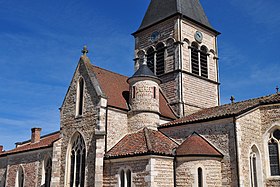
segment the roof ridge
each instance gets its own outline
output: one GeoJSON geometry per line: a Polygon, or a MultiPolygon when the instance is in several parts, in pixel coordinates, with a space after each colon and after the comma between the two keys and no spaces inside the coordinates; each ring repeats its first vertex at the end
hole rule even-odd
{"type": "Polygon", "coordinates": [[[105,71],[113,74],[121,76],[126,78],[130,78],[129,77],[116,72],[114,72],[110,70],[105,69],[98,66],[94,65],[90,63],[90,64],[93,68],[97,68],[105,71]]]}
{"type": "MultiPolygon", "coordinates": [[[[245,100],[240,101],[232,103],[229,103],[221,105],[208,108],[203,109],[201,110],[216,108],[224,106],[233,105],[247,102],[252,101],[263,99],[268,98],[266,97],[270,97],[275,95],[277,94],[269,94],[271,95],[267,95],[258,97],[252,98],[245,100]]],[[[190,115],[192,115],[191,113],[190,115]]]]}
{"type": "Polygon", "coordinates": [[[144,136],[146,141],[147,149],[148,147],[148,152],[151,152],[153,149],[150,139],[149,134],[149,130],[146,126],[143,130],[144,132],[144,136]]]}

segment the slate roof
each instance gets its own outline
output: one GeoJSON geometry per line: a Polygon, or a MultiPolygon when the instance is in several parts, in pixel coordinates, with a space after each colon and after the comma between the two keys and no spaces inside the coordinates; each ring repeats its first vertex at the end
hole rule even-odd
{"type": "Polygon", "coordinates": [[[0,153],[0,157],[12,154],[20,153],[30,151],[44,148],[51,147],[55,141],[57,141],[60,137],[60,132],[54,132],[54,133],[41,137],[40,141],[36,143],[31,143],[31,141],[23,142],[23,145],[19,145],[17,148],[7,151],[0,153]]]}
{"type": "Polygon", "coordinates": [[[205,26],[215,31],[212,27],[208,20],[208,19],[199,1],[200,0],[151,0],[150,4],[142,21],[141,25],[138,30],[137,32],[171,16],[178,14],[182,15],[193,21],[205,26]]]}
{"type": "MultiPolygon", "coordinates": [[[[127,103],[128,103],[129,93],[129,85],[127,82],[128,77],[109,71],[93,65],[89,63],[85,63],[90,71],[92,71],[95,75],[98,81],[103,92],[104,92],[108,99],[108,105],[114,107],[121,109],[128,110],[129,110],[127,103]]],[[[160,90],[159,102],[160,106],[160,110],[161,116],[166,117],[172,119],[176,119],[176,117],[169,105],[167,100],[164,96],[162,92],[160,90]]]]}
{"type": "Polygon", "coordinates": [[[142,63],[144,64],[140,65],[139,69],[136,71],[132,77],[150,77],[158,79],[150,69],[148,68],[147,63],[142,63]]]}
{"type": "Polygon", "coordinates": [[[179,156],[206,156],[223,157],[223,154],[221,153],[207,141],[202,137],[196,133],[194,133],[186,139],[176,150],[176,155],[179,156]]]}
{"type": "Polygon", "coordinates": [[[203,109],[195,113],[190,115],[168,123],[162,125],[158,128],[162,128],[176,125],[192,123],[202,121],[207,121],[222,118],[232,117],[237,116],[253,109],[261,105],[280,103],[280,95],[278,94],[273,94],[266,96],[262,97],[243,101],[230,104],[223,105],[215,107],[203,109]]]}
{"type": "Polygon", "coordinates": [[[155,155],[161,155],[170,156],[174,155],[172,153],[174,149],[178,146],[176,143],[160,132],[155,130],[147,129],[149,128],[145,128],[135,133],[129,134],[127,135],[118,142],[112,149],[108,151],[105,155],[106,158],[113,158],[124,157],[135,156],[152,154],[155,155]]]}

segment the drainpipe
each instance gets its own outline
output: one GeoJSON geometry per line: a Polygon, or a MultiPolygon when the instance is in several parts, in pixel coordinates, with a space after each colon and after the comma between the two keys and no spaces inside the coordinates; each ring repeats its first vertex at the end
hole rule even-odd
{"type": "Polygon", "coordinates": [[[179,91],[180,89],[179,98],[180,96],[179,100],[180,104],[179,103],[180,109],[180,117],[183,117],[185,115],[184,112],[184,107],[183,90],[183,74],[182,72],[183,68],[183,64],[182,49],[182,42],[181,44],[182,36],[182,14],[179,19],[179,36],[180,40],[179,47],[179,70],[180,68],[179,75],[180,73],[179,77],[180,81],[179,79],[179,87],[180,85],[179,91]]]}
{"type": "Polygon", "coordinates": [[[106,106],[105,122],[105,154],[107,151],[107,138],[108,124],[108,103],[106,106]]]}
{"type": "Polygon", "coordinates": [[[176,166],[177,168],[176,162],[176,158],[177,160],[176,155],[174,155],[173,167],[173,171],[174,183],[174,187],[176,187],[176,166]]]}
{"type": "Polygon", "coordinates": [[[237,182],[238,186],[240,186],[240,178],[239,173],[240,175],[239,160],[239,156],[238,145],[237,134],[237,130],[236,117],[233,117],[234,129],[235,141],[236,157],[236,162],[237,182]]]}

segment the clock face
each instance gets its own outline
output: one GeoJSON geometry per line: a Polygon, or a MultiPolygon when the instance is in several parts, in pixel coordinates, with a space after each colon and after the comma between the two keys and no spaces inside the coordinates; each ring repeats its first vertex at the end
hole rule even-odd
{"type": "Polygon", "coordinates": [[[203,35],[200,31],[196,31],[195,36],[194,36],[196,41],[200,43],[201,43],[203,39],[203,35]]]}
{"type": "Polygon", "coordinates": [[[152,33],[150,37],[151,41],[154,42],[158,40],[160,35],[158,31],[156,31],[152,33]]]}

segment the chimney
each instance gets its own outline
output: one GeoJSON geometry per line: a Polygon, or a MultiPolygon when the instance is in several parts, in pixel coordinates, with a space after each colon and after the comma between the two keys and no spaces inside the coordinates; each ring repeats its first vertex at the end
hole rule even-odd
{"type": "Polygon", "coordinates": [[[3,147],[4,146],[0,145],[0,153],[3,153],[3,147]]]}
{"type": "Polygon", "coordinates": [[[43,129],[39,128],[32,128],[31,131],[32,132],[31,137],[31,143],[36,143],[40,141],[41,131],[43,129]]]}

